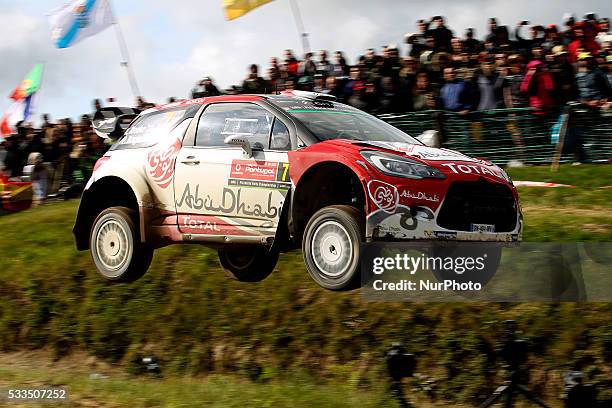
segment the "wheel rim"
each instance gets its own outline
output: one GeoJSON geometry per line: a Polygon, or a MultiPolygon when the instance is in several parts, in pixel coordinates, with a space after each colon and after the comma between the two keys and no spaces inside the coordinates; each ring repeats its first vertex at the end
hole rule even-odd
{"type": "Polygon", "coordinates": [[[127,232],[124,226],[116,220],[112,219],[104,221],[97,231],[96,238],[96,250],[99,260],[106,270],[108,275],[112,276],[114,272],[121,270],[128,260],[130,245],[127,232]]]}
{"type": "Polygon", "coordinates": [[[323,276],[334,279],[339,277],[346,273],[350,267],[353,259],[353,243],[347,230],[339,223],[335,221],[325,221],[318,226],[314,232],[311,242],[311,252],[315,264],[323,276]]]}

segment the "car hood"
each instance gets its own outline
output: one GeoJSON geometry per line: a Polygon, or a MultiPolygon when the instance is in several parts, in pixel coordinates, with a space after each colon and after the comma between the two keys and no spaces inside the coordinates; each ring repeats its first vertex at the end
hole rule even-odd
{"type": "Polygon", "coordinates": [[[436,162],[467,162],[485,164],[491,164],[483,160],[470,157],[462,153],[452,150],[444,148],[434,148],[419,144],[396,142],[370,141],[358,141],[343,139],[334,139],[322,143],[329,144],[340,145],[346,148],[350,146],[359,150],[377,150],[386,151],[400,155],[408,156],[426,164],[432,165],[436,166],[436,162]]]}
{"type": "Polygon", "coordinates": [[[354,149],[358,151],[369,150],[375,150],[409,157],[413,160],[437,168],[451,178],[476,179],[483,177],[495,182],[511,182],[503,170],[496,165],[486,160],[471,157],[459,152],[450,149],[429,147],[421,144],[417,144],[397,142],[367,141],[359,141],[344,139],[336,139],[319,143],[321,147],[325,146],[343,150],[354,149]]]}

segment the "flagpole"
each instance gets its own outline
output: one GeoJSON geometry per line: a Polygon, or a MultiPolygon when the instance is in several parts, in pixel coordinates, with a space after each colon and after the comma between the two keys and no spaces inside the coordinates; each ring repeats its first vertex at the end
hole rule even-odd
{"type": "Polygon", "coordinates": [[[119,63],[125,68],[133,95],[136,98],[142,95],[139,88],[137,83],[135,74],[130,63],[130,57],[127,45],[122,30],[115,13],[113,8],[111,5],[111,0],[107,0],[113,17],[113,24],[115,28],[115,31],[119,45],[122,61],[119,63]]]}
{"type": "Polygon", "coordinates": [[[300,10],[296,0],[289,0],[292,10],[298,32],[301,38],[303,50],[304,54],[310,52],[310,46],[308,37],[308,33],[305,30],[300,10]]]}

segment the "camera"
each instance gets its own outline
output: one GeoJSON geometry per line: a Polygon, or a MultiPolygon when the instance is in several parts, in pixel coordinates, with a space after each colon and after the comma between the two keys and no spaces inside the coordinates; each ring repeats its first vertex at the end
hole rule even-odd
{"type": "Polygon", "coordinates": [[[414,355],[406,352],[404,346],[400,343],[393,343],[389,350],[385,354],[386,363],[389,375],[393,381],[400,381],[404,378],[413,376],[416,365],[416,359],[414,355]]]}

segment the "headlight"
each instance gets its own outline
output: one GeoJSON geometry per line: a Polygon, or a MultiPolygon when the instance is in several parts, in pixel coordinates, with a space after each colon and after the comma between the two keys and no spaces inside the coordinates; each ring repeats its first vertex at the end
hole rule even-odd
{"type": "Polygon", "coordinates": [[[418,179],[429,178],[446,179],[445,175],[437,169],[433,167],[425,165],[401,156],[379,152],[371,151],[365,151],[360,153],[367,161],[383,173],[391,176],[418,179]]]}

